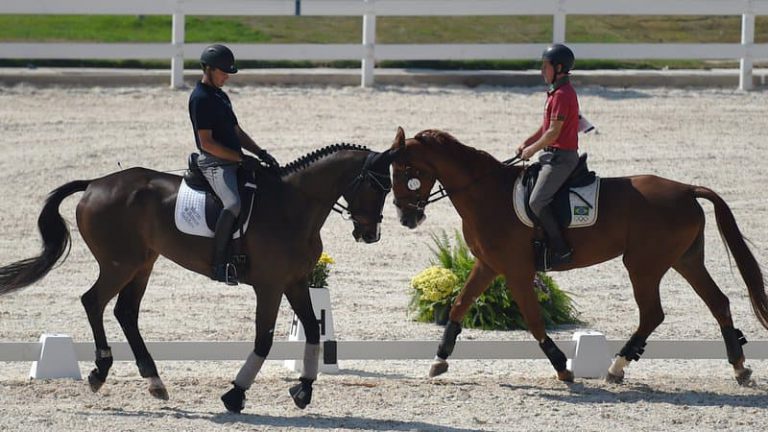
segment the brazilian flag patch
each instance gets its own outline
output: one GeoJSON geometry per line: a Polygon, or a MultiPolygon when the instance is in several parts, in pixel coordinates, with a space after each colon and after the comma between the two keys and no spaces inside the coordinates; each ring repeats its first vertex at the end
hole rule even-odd
{"type": "Polygon", "coordinates": [[[587,206],[574,206],[573,211],[573,215],[576,216],[588,216],[590,212],[590,208],[587,206]]]}

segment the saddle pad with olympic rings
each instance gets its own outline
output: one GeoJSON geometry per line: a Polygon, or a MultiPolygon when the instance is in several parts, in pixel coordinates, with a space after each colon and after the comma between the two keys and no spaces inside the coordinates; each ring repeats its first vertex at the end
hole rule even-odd
{"type": "MultiPolygon", "coordinates": [[[[570,203],[570,218],[571,222],[567,228],[573,228],[588,227],[595,224],[598,216],[598,199],[601,180],[600,177],[596,177],[594,182],[586,186],[575,188],[571,188],[568,195],[570,203]]],[[[524,185],[522,181],[522,174],[515,181],[513,196],[514,208],[516,214],[520,220],[524,224],[529,227],[535,226],[526,212],[525,199],[526,194],[524,185]]]]}

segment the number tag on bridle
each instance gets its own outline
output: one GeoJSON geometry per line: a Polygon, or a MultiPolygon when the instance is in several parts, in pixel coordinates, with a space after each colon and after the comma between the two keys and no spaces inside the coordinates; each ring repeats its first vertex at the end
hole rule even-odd
{"type": "Polygon", "coordinates": [[[407,185],[408,189],[412,191],[416,191],[417,190],[421,187],[421,183],[419,179],[415,178],[412,178],[408,180],[407,185]]]}

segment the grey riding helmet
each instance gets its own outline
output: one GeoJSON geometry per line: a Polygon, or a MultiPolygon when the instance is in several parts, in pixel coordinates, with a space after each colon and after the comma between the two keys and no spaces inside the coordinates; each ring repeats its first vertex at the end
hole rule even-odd
{"type": "Polygon", "coordinates": [[[557,65],[562,65],[561,73],[567,73],[574,67],[575,61],[575,56],[571,49],[562,44],[553,44],[546,48],[542,55],[542,60],[547,60],[552,64],[557,72],[557,65]]]}
{"type": "Polygon", "coordinates": [[[230,74],[234,74],[238,72],[238,70],[235,66],[235,59],[231,50],[226,46],[219,44],[214,44],[205,48],[200,57],[200,62],[202,67],[208,66],[216,68],[230,74]]]}

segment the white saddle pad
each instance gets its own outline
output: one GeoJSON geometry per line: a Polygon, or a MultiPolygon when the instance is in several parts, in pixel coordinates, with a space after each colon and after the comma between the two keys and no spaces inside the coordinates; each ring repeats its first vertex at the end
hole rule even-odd
{"type": "MultiPolygon", "coordinates": [[[[175,222],[176,226],[181,232],[192,235],[208,237],[214,237],[214,232],[208,226],[205,209],[206,197],[205,192],[198,191],[189,187],[183,178],[178,192],[175,209],[175,222]]],[[[251,207],[248,211],[248,217],[243,226],[243,233],[247,230],[252,212],[253,201],[251,207]]],[[[233,238],[239,238],[240,234],[239,228],[233,233],[233,238]]],[[[245,187],[256,187],[250,184],[245,187]]]]}
{"type": "MultiPolygon", "coordinates": [[[[598,213],[598,199],[601,179],[597,176],[595,182],[583,187],[576,188],[572,188],[569,196],[570,200],[571,222],[568,228],[588,227],[594,225],[597,219],[598,213]]],[[[515,182],[513,195],[514,209],[518,217],[526,226],[533,227],[534,225],[528,216],[525,207],[525,192],[522,180],[523,175],[520,175],[515,182]]]]}

